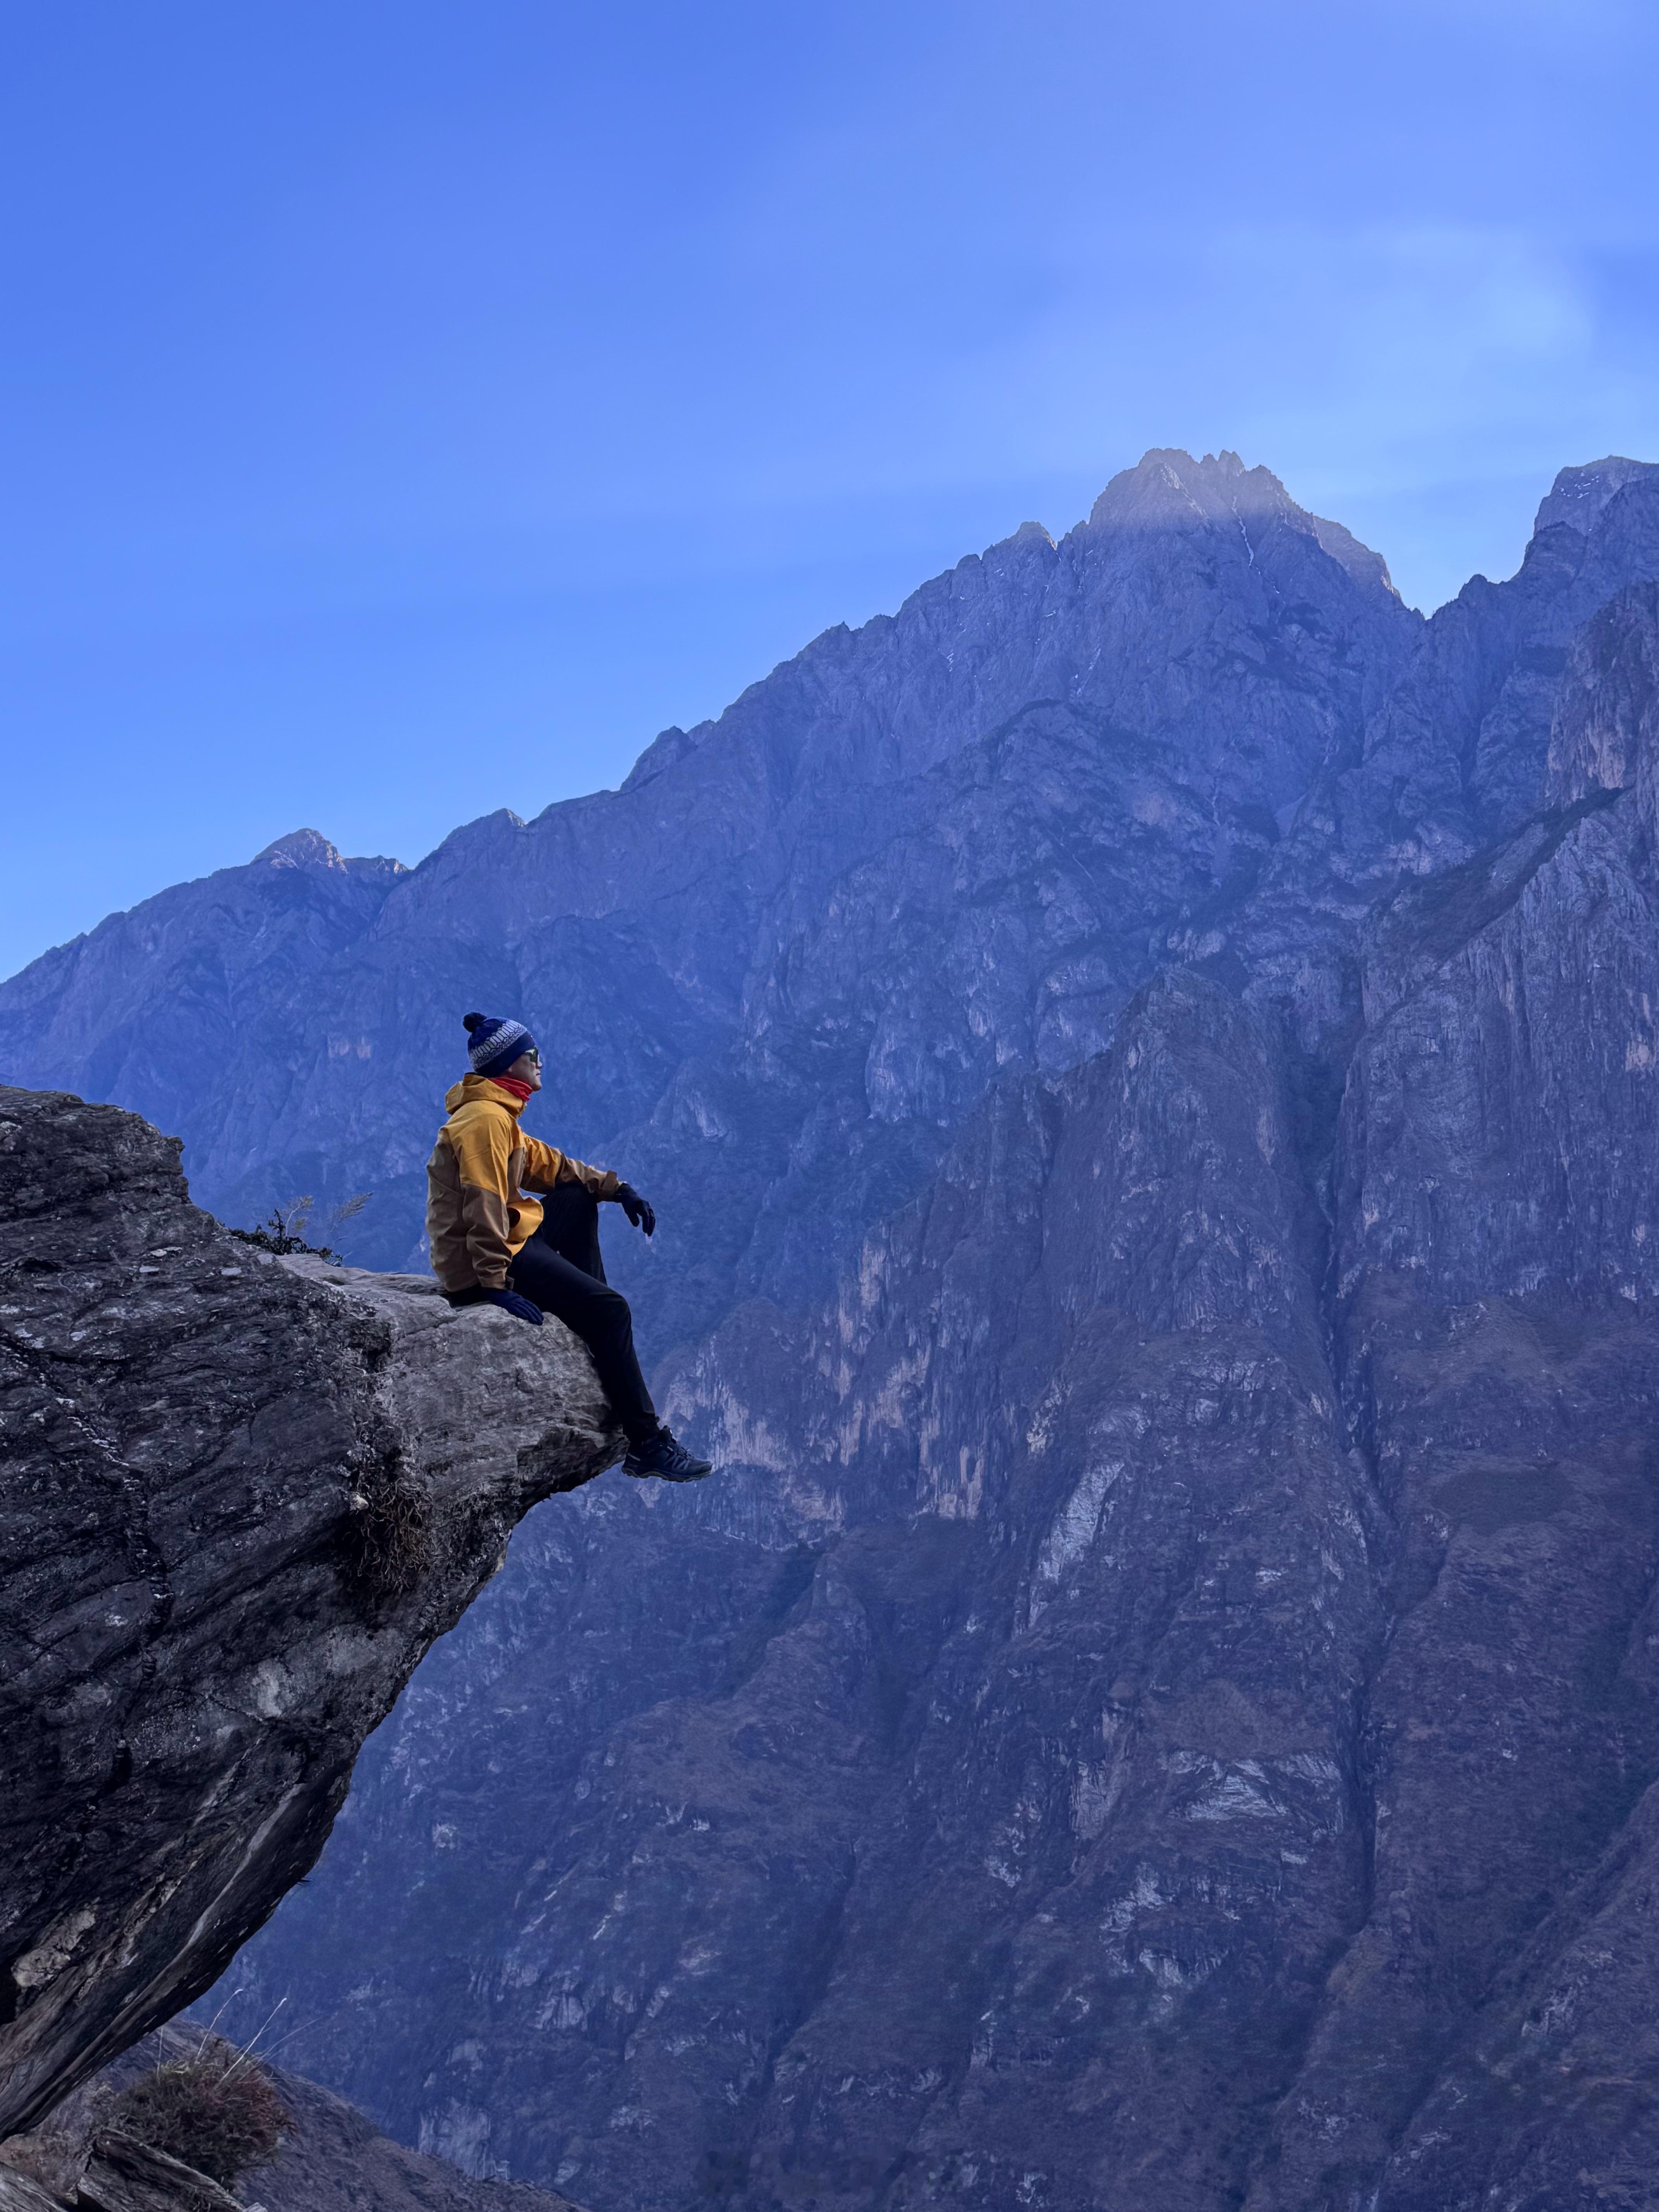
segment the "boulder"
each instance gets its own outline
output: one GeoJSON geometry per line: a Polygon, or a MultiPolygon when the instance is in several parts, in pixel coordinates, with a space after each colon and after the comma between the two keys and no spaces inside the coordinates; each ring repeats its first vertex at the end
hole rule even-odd
{"type": "Polygon", "coordinates": [[[489,1307],[452,1310],[429,1278],[372,1276],[313,1257],[276,1257],[232,1235],[189,1200],[176,1142],[132,1115],[67,1095],[0,1089],[0,2135],[25,2130],[84,2077],[199,1994],[316,1858],[345,1795],[355,1758],[425,1652],[501,1564],[511,1530],[535,1502],[599,1475],[623,1449],[584,1347],[556,1322],[535,1331],[489,1307]]]}

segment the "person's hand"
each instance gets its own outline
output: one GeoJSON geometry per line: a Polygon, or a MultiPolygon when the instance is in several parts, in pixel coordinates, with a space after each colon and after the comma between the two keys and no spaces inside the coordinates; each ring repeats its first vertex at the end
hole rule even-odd
{"type": "Polygon", "coordinates": [[[653,1235],[655,1224],[654,1209],[628,1182],[620,1182],[616,1196],[632,1225],[641,1229],[647,1238],[653,1235]]]}
{"type": "Polygon", "coordinates": [[[521,1295],[510,1289],[484,1289],[483,1299],[519,1319],[535,1326],[542,1326],[544,1317],[540,1309],[521,1295]]]}

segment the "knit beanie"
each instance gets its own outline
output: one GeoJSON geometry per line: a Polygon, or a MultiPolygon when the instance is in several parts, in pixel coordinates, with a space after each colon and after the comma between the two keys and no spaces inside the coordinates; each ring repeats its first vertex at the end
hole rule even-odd
{"type": "Polygon", "coordinates": [[[483,1077],[500,1075],[535,1043],[526,1026],[516,1021],[469,1012],[464,1018],[464,1025],[470,1035],[469,1058],[472,1071],[483,1077]]]}

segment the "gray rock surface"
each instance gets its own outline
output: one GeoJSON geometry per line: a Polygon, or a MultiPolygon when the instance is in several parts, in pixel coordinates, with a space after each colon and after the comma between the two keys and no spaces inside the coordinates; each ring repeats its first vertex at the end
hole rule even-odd
{"type": "Polygon", "coordinates": [[[199,1993],[315,1858],[345,1792],[354,1759],[419,1660],[500,1565],[510,1530],[533,1502],[599,1474],[621,1449],[585,1351],[557,1325],[533,1332],[490,1310],[452,1312],[428,1279],[380,1279],[311,1260],[276,1261],[233,1238],[189,1202],[173,1141],[131,1115],[66,1095],[0,1089],[0,2133],[25,2130],[80,2079],[199,1993]]]}
{"type": "Polygon", "coordinates": [[[88,2147],[89,2154],[78,2180],[73,2201],[77,2212],[234,2212],[238,2201],[230,2192],[189,2165],[113,2126],[96,2129],[88,2147]]]}
{"type": "Polygon", "coordinates": [[[290,2120],[274,2160],[244,2173],[233,2195],[197,2172],[139,2143],[110,2125],[110,2105],[119,2091],[156,2066],[196,2056],[201,2035],[167,2027],[146,2037],[82,2086],[46,2117],[39,2134],[12,2136],[0,2145],[0,2207],[9,2212],[235,2212],[239,2203],[267,2212],[581,2212],[563,2197],[518,2185],[471,2178],[446,2161],[412,2152],[381,2136],[345,2100],[266,2060],[259,2063],[290,2120]]]}
{"type": "Polygon", "coordinates": [[[276,2066],[268,2069],[295,2124],[272,2164],[252,2177],[245,2195],[257,2197],[268,2212],[580,2212],[563,2197],[518,2184],[470,2177],[444,2160],[408,2149],[377,2132],[358,2111],[334,2094],[276,2066]]]}
{"type": "MultiPolygon", "coordinates": [[[[286,1992],[308,2022],[291,2049],[398,2136],[488,2174],[569,2188],[594,2207],[1188,2212],[1435,2212],[1647,2203],[1659,2129],[1647,2049],[1659,1553],[1654,1223],[1659,471],[1617,461],[1563,475],[1515,579],[1474,584],[1427,623],[1399,605],[1376,558],[1232,459],[1150,454],[1060,546],[1028,529],[854,635],[831,632],[708,727],[659,739],[619,793],[471,826],[390,890],[362,936],[240,995],[234,1112],[179,1066],[171,1111],[221,1191],[380,1191],[365,1256],[412,1261],[415,1187],[464,1006],[522,1010],[552,1062],[534,1124],[630,1175],[659,1206],[651,1249],[611,1242],[672,1418],[725,1461],[723,1480],[684,1496],[604,1485],[530,1518],[508,1569],[426,1662],[368,1751],[319,1873],[236,1964],[245,2027],[286,1992]],[[702,871],[689,889],[655,864],[691,850],[702,871]]],[[[9,1066],[62,1079],[99,1046],[93,994],[183,989],[214,927],[204,886],[169,949],[137,962],[112,924],[0,992],[9,1066]]]]}

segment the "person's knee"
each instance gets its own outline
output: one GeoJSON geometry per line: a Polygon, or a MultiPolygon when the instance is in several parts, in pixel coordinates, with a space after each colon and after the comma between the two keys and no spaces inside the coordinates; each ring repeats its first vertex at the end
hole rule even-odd
{"type": "Polygon", "coordinates": [[[610,1340],[619,1340],[631,1333],[631,1310],[628,1302],[622,1294],[608,1286],[600,1286],[588,1302],[592,1332],[610,1340]]]}

